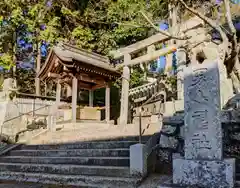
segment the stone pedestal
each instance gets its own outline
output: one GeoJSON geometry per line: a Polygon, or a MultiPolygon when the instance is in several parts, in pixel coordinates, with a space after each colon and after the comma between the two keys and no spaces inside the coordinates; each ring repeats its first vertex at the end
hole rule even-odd
{"type": "Polygon", "coordinates": [[[143,144],[137,144],[130,146],[130,174],[134,176],[145,177],[147,174],[147,146],[143,144]]]}
{"type": "Polygon", "coordinates": [[[72,118],[72,110],[70,109],[64,109],[63,111],[64,121],[70,121],[72,118]]]}
{"type": "Polygon", "coordinates": [[[205,188],[230,188],[234,187],[235,163],[234,159],[223,160],[222,137],[222,132],[220,116],[221,105],[220,94],[220,84],[219,71],[217,62],[207,62],[205,61],[201,64],[195,64],[185,68],[184,75],[184,116],[185,128],[184,135],[185,139],[184,158],[175,158],[173,161],[173,184],[186,187],[189,186],[201,186],[205,188]]]}
{"type": "Polygon", "coordinates": [[[203,160],[189,160],[178,158],[180,159],[174,159],[173,164],[173,180],[174,184],[181,185],[198,185],[199,187],[210,188],[230,188],[234,187],[235,163],[235,159],[217,160],[209,160],[211,161],[203,160]]]}

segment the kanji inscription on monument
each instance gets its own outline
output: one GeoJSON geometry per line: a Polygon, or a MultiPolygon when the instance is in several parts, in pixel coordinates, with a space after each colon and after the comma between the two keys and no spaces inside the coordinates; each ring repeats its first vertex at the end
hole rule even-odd
{"type": "Polygon", "coordinates": [[[185,159],[203,159],[210,160],[217,159],[222,160],[222,134],[220,118],[220,96],[219,75],[219,71],[216,63],[205,63],[187,67],[184,72],[184,91],[185,123],[185,159]]]}

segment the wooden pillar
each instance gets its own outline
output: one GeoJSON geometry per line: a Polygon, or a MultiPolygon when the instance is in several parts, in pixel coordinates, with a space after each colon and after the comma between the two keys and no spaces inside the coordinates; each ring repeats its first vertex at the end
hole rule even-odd
{"type": "Polygon", "coordinates": [[[56,103],[57,109],[60,103],[61,93],[61,85],[59,81],[57,83],[56,98],[56,103]]]}
{"type": "MultiPolygon", "coordinates": [[[[123,70],[122,79],[122,84],[121,99],[121,103],[120,120],[120,124],[122,125],[126,125],[128,120],[128,112],[129,94],[129,88],[130,72],[129,67],[125,66],[124,66],[123,70]]],[[[131,58],[130,54],[126,54],[125,56],[124,54],[124,63],[126,63],[131,60],[131,58]]]]}
{"type": "Polygon", "coordinates": [[[78,85],[78,81],[76,77],[74,77],[72,81],[72,122],[76,122],[76,118],[77,106],[77,101],[78,85]]]}
{"type": "Polygon", "coordinates": [[[45,90],[44,88],[45,94],[46,97],[47,95],[47,82],[46,81],[44,82],[45,90]]]}
{"type": "Polygon", "coordinates": [[[89,106],[92,107],[93,107],[94,93],[94,91],[93,90],[89,90],[89,106]]]}
{"type": "Polygon", "coordinates": [[[107,124],[110,120],[110,88],[109,84],[107,84],[105,94],[105,117],[107,124]]]}

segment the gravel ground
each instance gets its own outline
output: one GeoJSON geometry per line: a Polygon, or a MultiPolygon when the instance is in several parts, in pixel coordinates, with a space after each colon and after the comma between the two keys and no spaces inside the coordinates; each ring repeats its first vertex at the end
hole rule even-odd
{"type": "MultiPolygon", "coordinates": [[[[34,184],[27,183],[29,184],[21,183],[13,183],[15,182],[4,183],[6,182],[2,183],[0,181],[0,188],[73,188],[73,186],[69,186],[51,185],[42,185],[38,183],[39,184],[33,183],[34,184]]],[[[169,176],[166,176],[158,174],[153,174],[146,178],[138,188],[157,188],[160,184],[169,180],[169,176]]]]}
{"type": "Polygon", "coordinates": [[[37,183],[32,184],[28,183],[29,184],[21,183],[0,183],[0,188],[74,188],[71,186],[72,187],[67,186],[55,185],[42,185],[38,183],[36,184],[37,183]]]}

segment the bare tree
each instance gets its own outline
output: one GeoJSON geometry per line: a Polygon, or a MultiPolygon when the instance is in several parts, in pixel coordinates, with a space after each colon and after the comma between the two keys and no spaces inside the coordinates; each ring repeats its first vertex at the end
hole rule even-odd
{"type": "Polygon", "coordinates": [[[179,0],[178,3],[179,3],[188,11],[202,19],[205,23],[211,27],[219,33],[222,39],[222,43],[220,44],[222,47],[222,52],[223,62],[226,67],[228,74],[231,78],[233,83],[234,91],[235,89],[236,93],[240,93],[240,72],[239,57],[239,53],[240,47],[237,40],[237,33],[233,23],[229,0],[223,0],[224,5],[225,9],[225,13],[223,16],[227,17],[226,18],[227,23],[230,30],[230,34],[227,34],[227,31],[222,27],[220,22],[218,21],[220,20],[215,20],[208,17],[199,11],[196,10],[188,6],[183,0],[179,0]]]}
{"type": "MultiPolygon", "coordinates": [[[[239,55],[240,45],[238,42],[237,33],[233,23],[231,10],[230,5],[231,4],[230,0],[224,0],[222,1],[225,11],[223,15],[226,18],[226,22],[229,28],[230,32],[223,28],[222,24],[218,19],[214,19],[209,16],[209,11],[206,11],[206,6],[204,12],[199,11],[196,7],[190,6],[183,0],[170,0],[170,3],[173,3],[176,7],[180,5],[186,10],[192,14],[200,18],[207,25],[214,30],[218,32],[221,37],[221,42],[222,43],[218,44],[220,49],[221,49],[220,53],[220,58],[219,58],[226,67],[227,72],[232,81],[234,89],[236,93],[240,93],[240,65],[239,61],[240,53],[239,55]]],[[[189,38],[183,35],[179,36],[174,36],[170,33],[162,30],[155,26],[155,24],[149,19],[145,13],[141,12],[143,16],[150,24],[154,29],[164,35],[169,36],[173,39],[180,40],[188,40],[189,38]]],[[[204,2],[207,4],[207,8],[211,9],[215,6],[215,2],[208,0],[210,1],[205,1],[201,2],[198,6],[203,6],[204,2]]]]}

